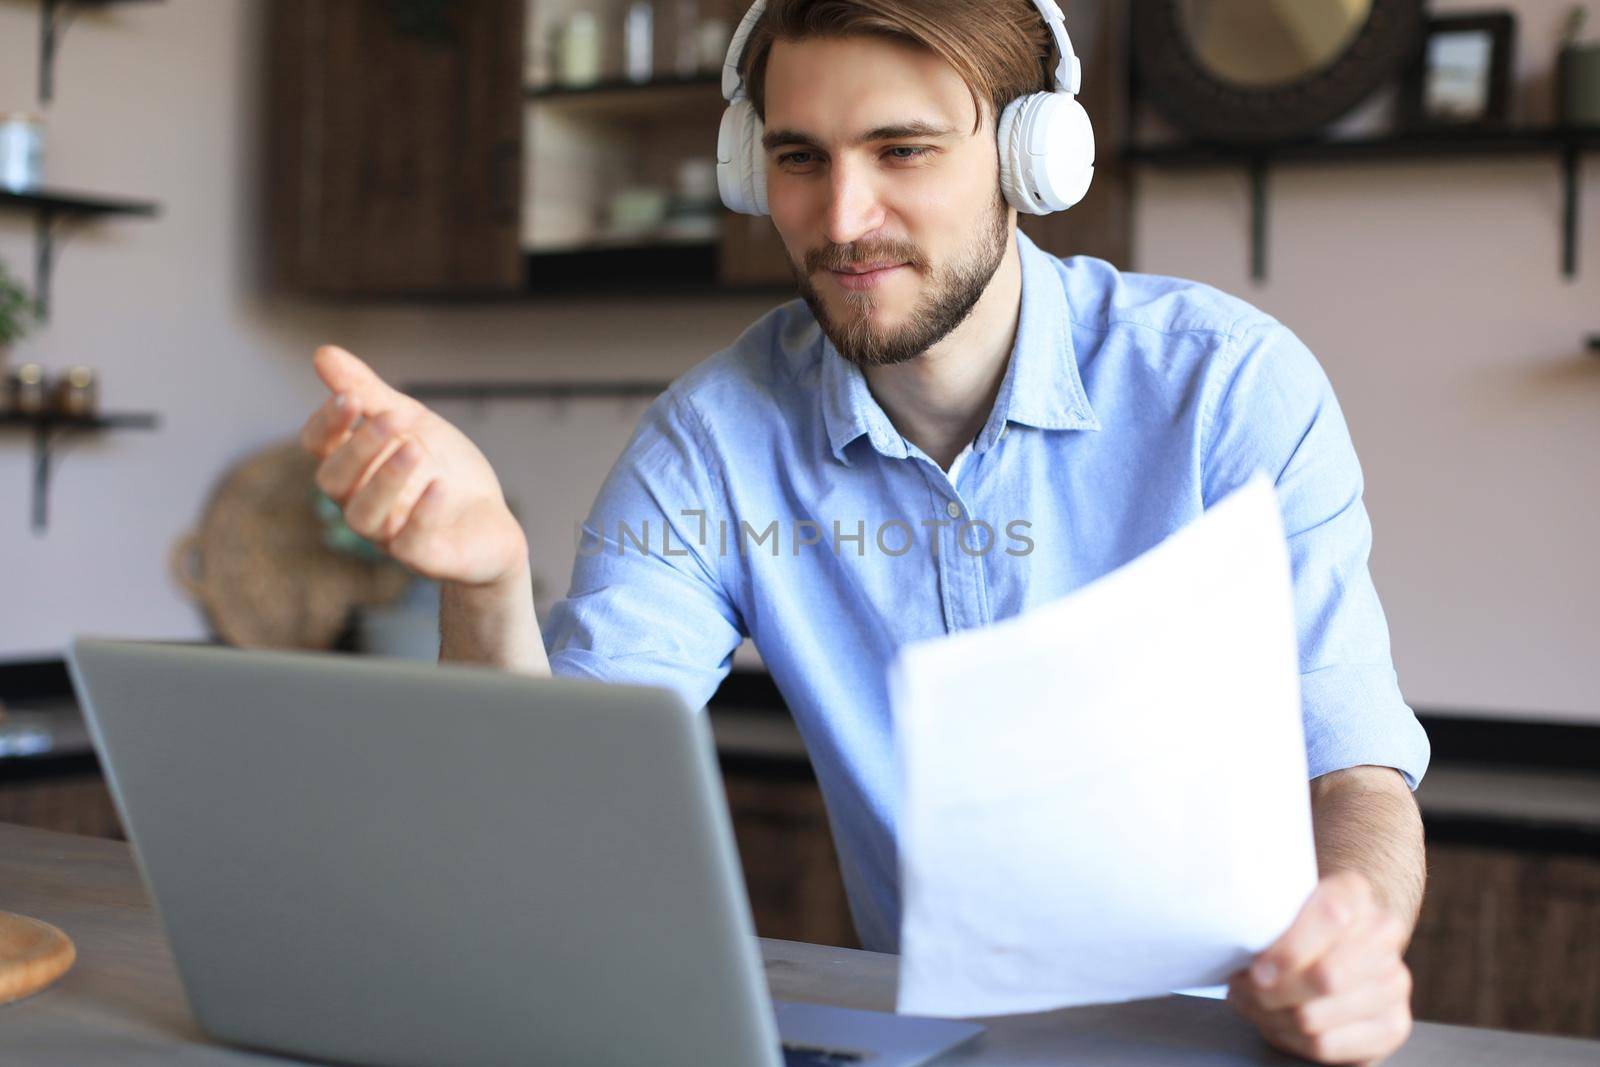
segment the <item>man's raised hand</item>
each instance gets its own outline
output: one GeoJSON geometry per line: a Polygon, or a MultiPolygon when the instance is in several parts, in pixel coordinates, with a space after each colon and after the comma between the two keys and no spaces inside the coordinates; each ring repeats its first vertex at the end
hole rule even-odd
{"type": "Polygon", "coordinates": [[[484,455],[464,434],[416,400],[392,388],[355,355],[335,346],[323,346],[314,353],[315,370],[332,394],[309,418],[299,434],[302,445],[320,460],[315,483],[342,508],[347,524],[413,571],[434,580],[470,586],[488,586],[518,579],[528,561],[525,535],[506,504],[498,479],[484,455]]]}

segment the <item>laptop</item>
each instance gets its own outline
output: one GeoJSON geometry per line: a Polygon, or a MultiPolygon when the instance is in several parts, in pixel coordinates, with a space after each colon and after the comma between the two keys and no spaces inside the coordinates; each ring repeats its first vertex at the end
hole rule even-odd
{"type": "Polygon", "coordinates": [[[861,1063],[882,1067],[921,1065],[983,1030],[965,1022],[770,1001],[707,718],[669,690],[517,675],[484,667],[80,638],[69,649],[70,676],[199,1026],[218,1041],[303,1057],[388,1067],[530,1063],[755,1067],[861,1063]]]}

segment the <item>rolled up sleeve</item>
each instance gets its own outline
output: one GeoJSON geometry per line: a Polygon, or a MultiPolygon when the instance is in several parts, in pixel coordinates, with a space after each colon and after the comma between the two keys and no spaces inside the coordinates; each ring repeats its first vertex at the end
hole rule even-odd
{"type": "Polygon", "coordinates": [[[1258,469],[1274,480],[1290,549],[1299,650],[1304,730],[1311,777],[1362,764],[1394,767],[1414,790],[1427,769],[1430,749],[1426,734],[1402,696],[1393,665],[1387,624],[1368,567],[1373,532],[1362,500],[1363,478],[1345,420],[1326,374],[1308,348],[1283,325],[1267,318],[1235,329],[1207,385],[1203,483],[1207,507],[1240,486],[1258,469]]]}
{"type": "Polygon", "coordinates": [[[695,512],[719,513],[717,469],[699,431],[695,413],[671,390],[653,402],[605,480],[580,531],[578,552],[567,597],[552,607],[543,630],[553,674],[624,684],[653,685],[677,691],[691,707],[703,707],[730,669],[732,653],[746,633],[739,613],[723,588],[719,566],[695,512]]]}

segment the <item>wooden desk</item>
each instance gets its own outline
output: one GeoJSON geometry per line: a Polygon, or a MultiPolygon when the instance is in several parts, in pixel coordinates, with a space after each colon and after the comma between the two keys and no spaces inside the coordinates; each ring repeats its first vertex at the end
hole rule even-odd
{"type": "MultiPolygon", "coordinates": [[[[0,1007],[0,1062],[17,1067],[143,1062],[201,1066],[300,1063],[213,1046],[197,1028],[187,1009],[173,960],[127,849],[122,843],[0,824],[0,900],[6,908],[58,925],[74,939],[79,953],[75,967],[53,987],[31,998],[0,1007]]],[[[982,1039],[938,1062],[951,1065],[1134,1064],[1143,1067],[1170,1065],[1289,1064],[1301,1062],[1272,1052],[1224,1003],[1196,998],[1167,998],[986,1021],[990,1029],[982,1039]]],[[[883,1010],[892,1008],[896,962],[893,956],[779,941],[763,941],[769,979],[776,997],[883,1010]]],[[[1389,1064],[1447,1067],[1550,1067],[1600,1064],[1600,1043],[1420,1023],[1412,1040],[1389,1064]]]]}

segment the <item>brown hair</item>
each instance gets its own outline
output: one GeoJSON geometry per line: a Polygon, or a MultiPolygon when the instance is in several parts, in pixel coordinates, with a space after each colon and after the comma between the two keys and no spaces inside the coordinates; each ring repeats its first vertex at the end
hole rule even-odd
{"type": "Polygon", "coordinates": [[[781,0],[771,0],[747,42],[741,64],[744,84],[757,114],[765,121],[765,74],[772,46],[778,40],[878,36],[926,48],[955,68],[971,92],[978,118],[974,133],[981,127],[986,99],[996,120],[1005,106],[1016,97],[1053,88],[1054,39],[1032,0],[781,0]]]}

